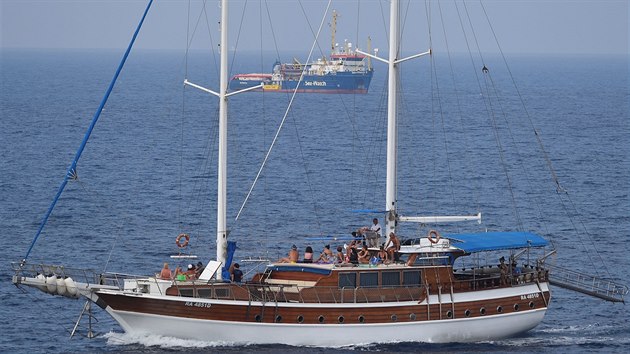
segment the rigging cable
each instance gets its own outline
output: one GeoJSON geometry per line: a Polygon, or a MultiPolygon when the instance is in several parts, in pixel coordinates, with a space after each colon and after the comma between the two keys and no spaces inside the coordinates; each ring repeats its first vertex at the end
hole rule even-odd
{"type": "MultiPolygon", "coordinates": [[[[206,152],[202,165],[199,170],[202,178],[195,178],[195,182],[192,188],[193,199],[188,204],[182,215],[194,215],[191,211],[195,205],[201,205],[200,210],[208,210],[206,203],[210,203],[210,198],[207,198],[202,192],[208,189],[203,187],[205,176],[210,176],[210,166],[214,160],[212,159],[215,143],[218,138],[218,106],[214,113],[215,119],[210,120],[216,124],[210,129],[215,133],[210,135],[211,139],[206,140],[202,150],[206,152]]],[[[212,56],[214,60],[215,72],[219,72],[218,71],[214,41],[212,35],[206,7],[206,1],[204,0],[191,35],[187,40],[187,44],[185,54],[185,63],[188,63],[188,57],[193,40],[196,34],[202,19],[205,19],[206,29],[207,33],[210,39],[212,56]]],[[[181,166],[180,179],[183,183],[183,166],[184,144],[184,127],[186,112],[186,85],[183,85],[182,96],[182,123],[181,160],[182,158],[181,166]]],[[[180,220],[179,232],[184,231],[183,224],[183,216],[180,220]]],[[[181,199],[184,201],[183,194],[180,194],[181,199]]],[[[185,74],[188,79],[188,69],[185,74]]],[[[199,234],[204,234],[200,230],[199,234]]],[[[193,220],[190,224],[194,224],[193,220]]]]}
{"type": "MultiPolygon", "coordinates": [[[[432,54],[430,58],[431,62],[432,72],[435,78],[435,86],[437,97],[443,139],[444,139],[444,147],[450,187],[451,197],[453,205],[456,205],[455,191],[450,155],[448,147],[448,139],[445,124],[444,110],[442,104],[436,61],[434,59],[432,54]]],[[[438,7],[441,22],[447,47],[447,51],[450,60],[450,53],[448,50],[448,42],[446,38],[446,31],[445,31],[441,8],[438,1],[438,7]]],[[[432,41],[430,38],[430,48],[432,48],[432,41]]],[[[460,228],[459,224],[456,224],[458,231],[460,228]]],[[[428,34],[432,34],[430,30],[428,34]]]]}
{"type": "MultiPolygon", "coordinates": [[[[184,202],[183,193],[183,159],[184,151],[183,147],[184,141],[184,136],[185,100],[185,84],[182,90],[182,109],[180,123],[180,131],[179,154],[180,156],[179,167],[178,190],[180,199],[177,210],[178,232],[182,231],[183,227],[182,218],[183,200],[184,202]]],[[[184,75],[186,81],[188,78],[188,64],[190,40],[190,22],[191,0],[189,0],[187,6],[187,15],[186,36],[184,62],[184,75]]]]}
{"type": "MultiPolygon", "coordinates": [[[[484,75],[484,83],[485,81],[487,95],[483,95],[484,91],[478,77],[478,83],[481,95],[485,98],[484,101],[490,122],[493,128],[493,133],[497,147],[502,167],[510,193],[513,211],[518,225],[520,229],[523,229],[523,225],[517,205],[514,192],[513,184],[507,165],[505,157],[505,151],[501,142],[499,131],[492,103],[492,99],[489,95],[488,82],[486,76],[488,72],[480,47],[468,9],[465,2],[463,2],[464,9],[472,32],[473,38],[477,48],[477,52],[482,62],[483,66],[482,72],[484,75]]],[[[472,59],[472,53],[469,46],[469,54],[472,59]]]]}
{"type": "MultiPolygon", "coordinates": [[[[297,93],[297,89],[302,81],[304,74],[303,70],[299,81],[292,95],[286,110],[273,138],[269,148],[252,184],[247,194],[240,207],[235,219],[237,221],[245,206],[261,174],[263,169],[266,164],[278,138],[281,130],[285,123],[297,93]]],[[[315,47],[317,45],[317,41],[325,20],[325,16],[323,16],[314,42],[309,52],[307,62],[309,62],[315,47]]],[[[324,13],[327,14],[331,4],[331,0],[329,0],[324,13]]]]}
{"type": "MultiPolygon", "coordinates": [[[[501,105],[504,120],[513,144],[514,144],[517,155],[517,159],[526,179],[527,186],[530,190],[533,189],[530,175],[524,165],[523,159],[509,124],[505,111],[501,105]]],[[[498,91],[491,74],[488,69],[484,64],[482,71],[491,81],[498,102],[499,100],[498,91]]],[[[543,219],[543,213],[541,205],[542,204],[538,197],[534,195],[533,197],[540,219],[543,219]]],[[[527,114],[527,111],[515,81],[512,76],[512,83],[521,99],[522,106],[527,114]]],[[[493,32],[493,28],[488,16],[484,8],[484,13],[490,28],[493,32]]],[[[495,33],[494,37],[496,45],[502,54],[502,50],[495,33]]],[[[511,75],[510,69],[504,56],[504,63],[506,68],[511,75]]],[[[547,224],[543,223],[542,226],[547,234],[549,234],[547,224]]],[[[483,9],[483,4],[481,4],[481,5],[483,9]]]]}
{"type": "Polygon", "coordinates": [[[92,119],[90,126],[86,132],[83,140],[80,145],[72,162],[68,169],[53,201],[49,207],[27,252],[21,263],[23,265],[28,257],[41,233],[57,202],[69,180],[74,179],[77,175],[77,164],[90,136],[111,93],[129,54],[138,35],[144,21],[154,0],[150,0],[138,24],[130,42],[103,98],[92,119]]]}
{"type": "MultiPolygon", "coordinates": [[[[548,154],[541,140],[540,134],[533,123],[533,121],[525,105],[524,100],[517,86],[502,49],[499,44],[496,34],[490,22],[483,2],[480,0],[480,4],[496,42],[513,84],[517,92],[521,104],[524,110],[542,153],[557,189],[557,195],[565,211],[578,235],[582,238],[575,225],[573,219],[561,197],[562,193],[566,196],[572,207],[574,212],[579,215],[577,208],[570,196],[567,190],[563,188],[556,173],[548,154]]],[[[608,276],[611,277],[608,269],[602,257],[595,244],[592,236],[588,231],[583,221],[579,218],[580,223],[592,246],[596,253],[608,276]]],[[[586,251],[586,253],[590,260],[590,252],[586,251]]],[[[598,272],[597,267],[595,267],[597,272],[598,272]]]]}
{"type": "MultiPolygon", "coordinates": [[[[461,99],[457,87],[457,82],[455,78],[455,72],[447,34],[441,5],[438,1],[438,6],[447,52],[451,77],[456,101],[458,121],[459,120],[459,127],[465,127],[464,123],[461,99]]],[[[477,212],[480,212],[480,200],[479,196],[481,188],[480,183],[477,179],[473,179],[474,186],[473,189],[473,197],[476,207],[477,212]]],[[[462,134],[463,137],[464,151],[470,151],[469,147],[471,146],[468,134],[462,134]]],[[[472,172],[473,168],[469,160],[464,158],[465,170],[472,172]]]]}

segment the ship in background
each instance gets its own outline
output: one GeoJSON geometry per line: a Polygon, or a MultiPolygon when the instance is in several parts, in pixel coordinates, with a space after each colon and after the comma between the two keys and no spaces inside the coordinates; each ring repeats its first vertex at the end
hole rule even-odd
{"type": "MultiPolygon", "coordinates": [[[[303,64],[294,58],[293,63],[283,63],[276,61],[273,66],[272,73],[260,73],[238,74],[231,78],[229,86],[230,90],[239,90],[263,85],[255,91],[276,92],[291,92],[296,91],[302,93],[338,93],[363,94],[368,92],[373,73],[370,58],[357,52],[347,39],[342,46],[335,42],[337,12],[333,11],[331,27],[331,53],[330,58],[323,57],[309,63],[303,64]]],[[[370,42],[368,38],[368,52],[370,49],[370,42]]]]}

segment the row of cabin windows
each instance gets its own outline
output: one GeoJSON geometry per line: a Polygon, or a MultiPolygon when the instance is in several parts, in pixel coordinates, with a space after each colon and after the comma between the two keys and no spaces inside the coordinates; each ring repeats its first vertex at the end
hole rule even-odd
{"type": "Polygon", "coordinates": [[[412,271],[393,271],[371,272],[361,272],[357,273],[353,272],[340,273],[338,284],[339,288],[357,288],[357,277],[358,279],[358,287],[365,287],[365,288],[382,286],[383,287],[410,286],[416,286],[420,285],[421,272],[417,270],[412,271]]]}

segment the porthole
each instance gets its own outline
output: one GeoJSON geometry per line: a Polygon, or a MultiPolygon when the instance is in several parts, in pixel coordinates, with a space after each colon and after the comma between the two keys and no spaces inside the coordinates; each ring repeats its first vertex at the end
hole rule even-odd
{"type": "Polygon", "coordinates": [[[496,309],[498,313],[502,313],[503,309],[502,306],[497,306],[497,309],[496,309]]]}
{"type": "Polygon", "coordinates": [[[392,313],[391,318],[392,322],[396,322],[397,320],[397,315],[393,314],[392,313]]]}
{"type": "Polygon", "coordinates": [[[470,317],[471,313],[471,311],[467,309],[464,311],[465,318],[466,317],[470,317]]]}
{"type": "Polygon", "coordinates": [[[344,316],[339,316],[338,318],[338,322],[340,323],[344,323],[345,319],[344,316]]]}
{"type": "Polygon", "coordinates": [[[486,310],[485,307],[481,307],[483,308],[480,308],[480,313],[481,315],[485,315],[486,314],[486,310]]]}
{"type": "Polygon", "coordinates": [[[365,319],[363,315],[359,315],[361,316],[358,316],[358,319],[359,323],[364,323],[365,321],[365,319]]]}
{"type": "Polygon", "coordinates": [[[530,301],[528,305],[529,305],[529,307],[533,309],[535,305],[534,302],[530,301]]]}
{"type": "Polygon", "coordinates": [[[255,321],[257,322],[261,322],[262,317],[260,316],[262,315],[259,314],[255,315],[255,321]]]}
{"type": "Polygon", "coordinates": [[[413,313],[412,312],[409,316],[409,318],[411,321],[415,321],[416,319],[416,315],[413,313]]]}
{"type": "Polygon", "coordinates": [[[303,323],[304,321],[304,317],[302,315],[298,315],[300,316],[297,316],[297,322],[299,323],[303,323]]]}
{"type": "Polygon", "coordinates": [[[514,308],[515,311],[519,311],[519,304],[514,304],[513,308],[514,308]]]}
{"type": "Polygon", "coordinates": [[[281,315],[277,315],[275,318],[275,322],[278,323],[282,322],[282,317],[281,315]]]}
{"type": "Polygon", "coordinates": [[[451,309],[450,311],[449,309],[446,313],[447,318],[452,318],[453,316],[451,309]]]}
{"type": "Polygon", "coordinates": [[[318,318],[319,323],[324,323],[325,319],[326,318],[322,315],[321,314],[318,318]]]}

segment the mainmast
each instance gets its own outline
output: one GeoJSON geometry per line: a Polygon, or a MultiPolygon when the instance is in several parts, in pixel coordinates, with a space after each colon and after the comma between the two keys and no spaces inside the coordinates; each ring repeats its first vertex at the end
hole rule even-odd
{"type": "Polygon", "coordinates": [[[384,235],[388,241],[390,232],[395,232],[396,227],[397,207],[397,199],[396,195],[397,191],[397,108],[398,48],[399,33],[398,14],[399,8],[398,0],[391,0],[390,11],[389,45],[388,78],[388,117],[387,140],[387,161],[386,184],[386,214],[384,235]]]}
{"type": "MultiPolygon", "coordinates": [[[[227,0],[221,0],[221,30],[220,53],[220,76],[219,99],[219,144],[218,155],[217,218],[217,260],[225,266],[227,253],[227,217],[226,213],[227,195],[227,100],[228,72],[227,68],[228,58],[228,11],[227,0]]],[[[220,270],[217,274],[217,279],[223,279],[220,270]]]]}

